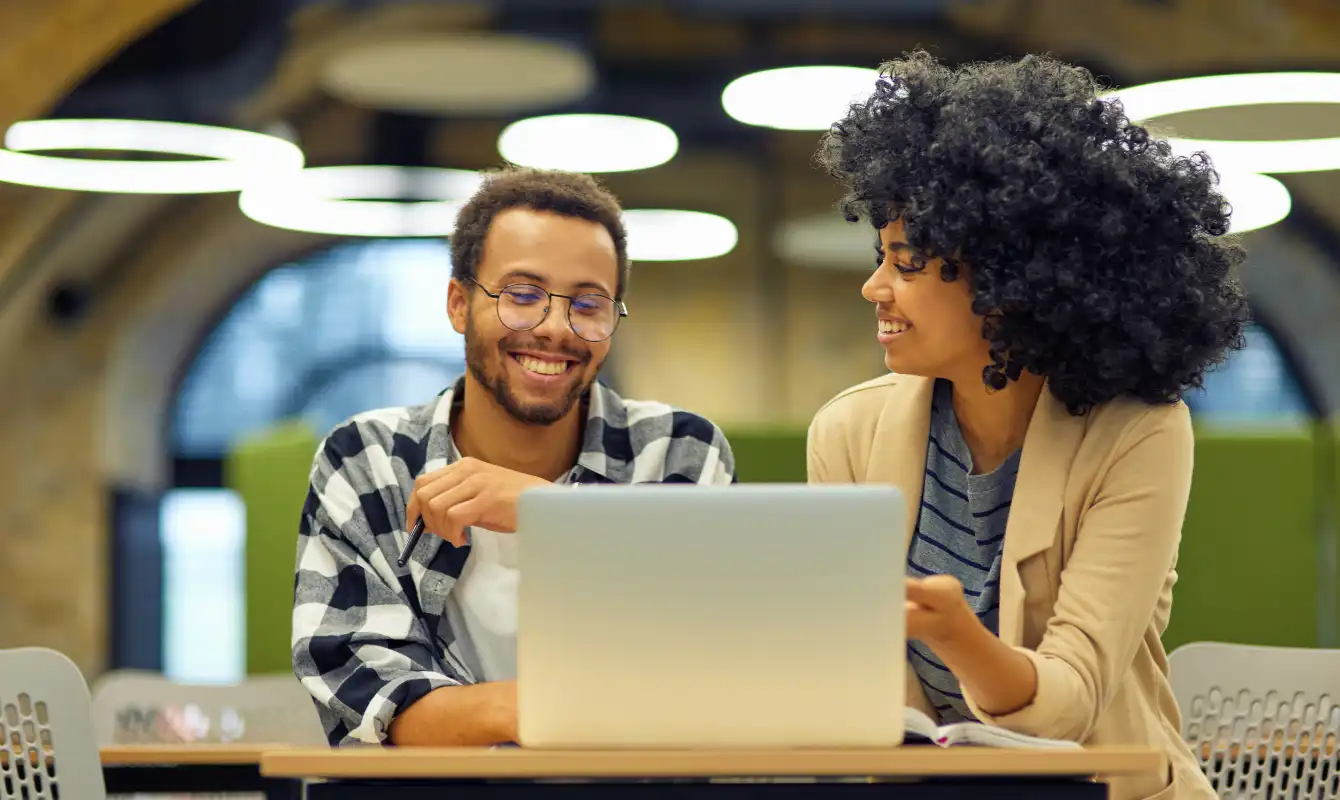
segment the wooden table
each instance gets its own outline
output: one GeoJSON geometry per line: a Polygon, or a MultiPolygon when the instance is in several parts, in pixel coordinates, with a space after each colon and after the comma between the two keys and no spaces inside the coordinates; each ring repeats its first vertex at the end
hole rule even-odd
{"type": "Polygon", "coordinates": [[[264,793],[268,800],[295,800],[301,797],[301,781],[262,776],[260,769],[263,753],[288,747],[281,744],[226,744],[201,743],[161,745],[118,745],[99,748],[107,794],[257,792],[264,793]]]}
{"type": "Polygon", "coordinates": [[[1095,748],[1083,750],[1004,750],[962,747],[909,746],[885,750],[703,751],[535,751],[522,749],[420,748],[291,749],[263,754],[262,775],[305,781],[308,800],[347,800],[374,796],[381,800],[414,800],[443,797],[445,788],[455,800],[526,794],[529,800],[543,793],[549,800],[633,793],[649,799],[707,792],[713,795],[834,798],[896,791],[899,798],[958,798],[970,793],[990,797],[1105,799],[1106,785],[1095,777],[1165,772],[1166,760],[1162,753],[1141,748],[1095,748]]]}

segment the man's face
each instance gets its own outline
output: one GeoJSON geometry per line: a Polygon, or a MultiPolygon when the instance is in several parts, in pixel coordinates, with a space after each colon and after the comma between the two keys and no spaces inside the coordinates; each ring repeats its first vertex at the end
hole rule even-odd
{"type": "MultiPolygon", "coordinates": [[[[486,388],[512,417],[527,424],[550,425],[566,416],[594,381],[609,351],[610,341],[590,342],[577,335],[569,324],[569,300],[555,297],[550,303],[540,292],[514,293],[517,298],[534,299],[534,306],[524,312],[533,314],[547,305],[549,310],[540,325],[528,330],[512,330],[500,318],[499,303],[509,304],[504,313],[514,325],[519,306],[505,298],[496,301],[478,287],[453,281],[449,290],[448,309],[454,328],[465,337],[467,366],[473,379],[486,388]]],[[[564,295],[598,294],[613,298],[617,285],[618,261],[612,237],[600,223],[524,208],[515,208],[499,213],[491,223],[475,278],[480,286],[495,295],[510,286],[528,285],[564,295]]]]}

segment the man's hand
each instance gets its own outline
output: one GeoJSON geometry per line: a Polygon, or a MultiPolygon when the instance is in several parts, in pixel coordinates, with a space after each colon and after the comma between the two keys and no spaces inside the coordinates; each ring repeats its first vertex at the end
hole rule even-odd
{"type": "Polygon", "coordinates": [[[908,639],[919,639],[934,649],[958,642],[976,626],[980,626],[980,622],[966,601],[961,583],[950,575],[934,575],[922,579],[906,578],[906,635],[908,639]]]}
{"type": "Polygon", "coordinates": [[[493,531],[505,533],[516,532],[516,505],[521,492],[528,488],[549,485],[548,481],[467,457],[434,472],[424,474],[417,479],[408,504],[406,515],[407,525],[411,528],[419,517],[423,518],[426,532],[434,534],[459,547],[466,545],[465,528],[476,525],[493,531]]]}

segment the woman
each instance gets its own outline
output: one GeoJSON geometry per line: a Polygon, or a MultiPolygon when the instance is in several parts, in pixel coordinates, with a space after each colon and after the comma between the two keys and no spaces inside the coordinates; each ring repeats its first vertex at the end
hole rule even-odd
{"type": "Polygon", "coordinates": [[[1170,773],[1115,781],[1112,798],[1212,798],[1214,794],[1180,735],[1180,715],[1168,683],[1161,635],[1168,621],[1179,539],[1192,475],[1193,428],[1181,393],[1200,384],[1205,369],[1242,345],[1247,306],[1234,271],[1244,253],[1226,234],[1230,216],[1207,159],[1173,157],[1168,146],[1128,120],[1117,102],[1098,100],[1089,73],[1042,56],[949,69],[918,51],[883,67],[877,89],[826,134],[818,161],[844,185],[847,219],[867,219],[878,231],[876,268],[862,290],[877,312],[877,333],[891,374],[843,392],[819,411],[810,430],[809,469],[812,482],[892,482],[908,499],[908,703],[944,721],[974,719],[1031,735],[1096,745],[1145,744],[1168,752],[1170,773]]]}

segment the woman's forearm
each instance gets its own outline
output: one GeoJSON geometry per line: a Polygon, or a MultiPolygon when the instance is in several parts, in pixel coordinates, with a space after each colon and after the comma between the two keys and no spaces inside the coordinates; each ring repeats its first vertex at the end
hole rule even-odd
{"type": "Polygon", "coordinates": [[[1035,667],[1030,659],[1006,644],[979,622],[966,627],[955,637],[946,641],[927,643],[948,668],[982,711],[993,716],[1006,715],[1024,708],[1031,704],[1037,692],[1037,676],[1035,667]]]}

